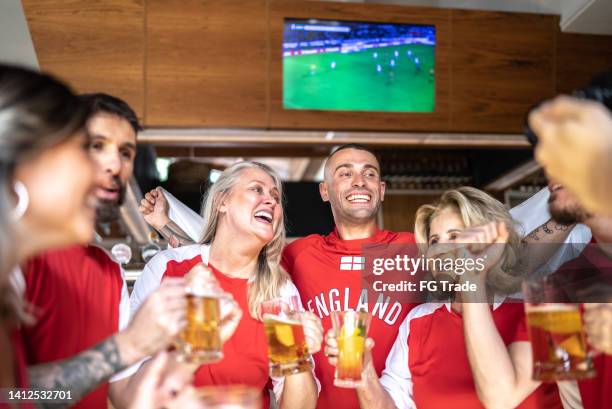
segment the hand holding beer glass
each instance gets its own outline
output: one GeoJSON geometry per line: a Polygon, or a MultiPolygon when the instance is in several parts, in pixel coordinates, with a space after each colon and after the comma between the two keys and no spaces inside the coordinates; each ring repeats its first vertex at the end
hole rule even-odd
{"type": "Polygon", "coordinates": [[[371,315],[364,311],[349,311],[336,311],[332,312],[332,322],[333,328],[328,332],[326,350],[326,355],[330,358],[330,363],[336,366],[334,385],[346,388],[355,388],[361,385],[362,377],[362,373],[365,366],[365,357],[368,352],[366,342],[371,319],[371,315]]]}
{"type": "MultiPolygon", "coordinates": [[[[283,376],[313,370],[312,361],[304,326],[312,326],[312,321],[305,317],[305,313],[300,310],[301,306],[298,296],[291,296],[264,301],[261,305],[261,311],[268,342],[269,367],[271,376],[283,376]]],[[[315,329],[317,333],[323,330],[315,329]]],[[[315,343],[312,347],[318,348],[315,343]]],[[[320,347],[320,335],[318,343],[320,347]]]]}
{"type": "Polygon", "coordinates": [[[187,306],[187,324],[179,337],[178,347],[183,361],[200,364],[217,362],[223,358],[222,346],[225,341],[230,338],[239,323],[242,313],[239,307],[230,295],[222,290],[211,271],[204,264],[200,263],[193,267],[185,277],[187,284],[186,290],[187,306]]]}
{"type": "Polygon", "coordinates": [[[561,299],[559,291],[549,277],[537,280],[528,280],[523,283],[523,289],[525,297],[525,309],[527,317],[527,323],[533,354],[533,376],[534,380],[548,381],[571,380],[590,378],[596,375],[592,360],[592,355],[584,333],[580,304],[557,302],[561,299]]]}

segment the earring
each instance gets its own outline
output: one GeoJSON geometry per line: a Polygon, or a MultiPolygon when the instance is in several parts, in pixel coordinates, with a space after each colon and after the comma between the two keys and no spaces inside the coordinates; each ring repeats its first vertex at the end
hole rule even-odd
{"type": "Polygon", "coordinates": [[[28,207],[29,203],[29,195],[26,186],[20,181],[14,181],[14,190],[17,197],[17,203],[14,209],[12,210],[11,215],[13,222],[17,222],[22,218],[26,211],[28,207]]]}

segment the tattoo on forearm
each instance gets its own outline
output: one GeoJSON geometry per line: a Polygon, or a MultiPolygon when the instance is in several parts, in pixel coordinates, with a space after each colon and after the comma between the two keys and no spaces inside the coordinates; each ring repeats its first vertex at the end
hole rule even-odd
{"type": "Polygon", "coordinates": [[[115,337],[111,337],[72,358],[61,361],[52,362],[29,367],[28,372],[31,387],[55,390],[70,390],[72,398],[71,402],[61,403],[44,403],[39,407],[46,408],[64,408],[72,405],[94,389],[102,382],[106,380],[111,376],[126,367],[122,361],[115,337]]]}
{"type": "MultiPolygon", "coordinates": [[[[535,230],[528,234],[528,238],[533,239],[531,240],[539,241],[540,238],[539,237],[538,232],[540,231],[540,227],[539,227],[535,229],[535,230]]],[[[524,239],[523,241],[525,241],[524,239]]]]}
{"type": "MultiPolygon", "coordinates": [[[[539,241],[545,234],[550,235],[552,235],[556,232],[565,232],[569,231],[572,225],[568,225],[560,223],[553,223],[552,221],[548,221],[534,230],[526,236],[522,241],[526,243],[530,241],[539,241]]],[[[544,242],[548,242],[548,239],[545,239],[544,242]]]]}
{"type": "Polygon", "coordinates": [[[548,234],[552,234],[555,232],[548,227],[548,222],[544,224],[542,226],[543,231],[548,234]]]}

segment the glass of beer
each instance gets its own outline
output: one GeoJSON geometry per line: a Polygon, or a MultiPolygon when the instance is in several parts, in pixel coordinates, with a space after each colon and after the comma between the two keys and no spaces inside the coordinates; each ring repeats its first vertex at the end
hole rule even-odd
{"type": "Polygon", "coordinates": [[[338,353],[334,384],[339,387],[350,388],[355,388],[361,384],[361,376],[363,369],[363,363],[365,348],[365,343],[371,319],[371,315],[364,311],[349,311],[334,311],[331,316],[332,318],[333,332],[338,344],[338,353]]]}
{"type": "Polygon", "coordinates": [[[559,291],[550,279],[545,278],[537,280],[529,280],[523,283],[523,289],[525,297],[525,308],[527,319],[527,325],[533,353],[533,379],[543,381],[577,380],[594,377],[596,373],[593,364],[591,353],[584,333],[580,305],[576,304],[559,302],[562,298],[559,291]]]}
{"type": "Polygon", "coordinates": [[[213,386],[198,388],[197,392],[199,397],[205,408],[214,409],[261,409],[262,403],[262,397],[261,392],[255,388],[242,385],[228,385],[226,386],[213,386]]]}
{"type": "Polygon", "coordinates": [[[308,350],[300,314],[300,304],[298,296],[293,296],[265,301],[261,305],[261,312],[267,337],[270,376],[283,376],[311,370],[312,366],[311,356],[308,350]]]}
{"type": "Polygon", "coordinates": [[[220,287],[210,271],[206,266],[198,264],[186,275],[188,284],[186,289],[187,311],[187,325],[179,335],[178,347],[184,361],[199,364],[217,362],[223,358],[220,328],[222,313],[222,303],[228,296],[220,287]]]}

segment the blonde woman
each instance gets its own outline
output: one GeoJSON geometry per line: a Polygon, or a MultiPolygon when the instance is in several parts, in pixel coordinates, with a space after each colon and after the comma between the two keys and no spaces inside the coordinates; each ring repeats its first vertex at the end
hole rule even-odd
{"type": "MultiPolygon", "coordinates": [[[[421,206],[417,212],[415,231],[417,241],[428,257],[440,257],[458,249],[457,244],[465,244],[461,257],[481,257],[486,254],[482,272],[444,275],[433,271],[434,279],[458,284],[469,281],[478,285],[478,292],[446,292],[447,299],[440,302],[429,302],[415,307],[403,322],[380,380],[370,364],[364,369],[365,386],[358,391],[361,408],[406,408],[423,407],[436,408],[457,407],[466,408],[489,407],[512,408],[560,408],[561,404],[555,386],[542,386],[531,380],[531,352],[525,326],[523,305],[518,302],[504,302],[505,294],[514,293],[519,286],[522,277],[510,273],[516,262],[519,238],[510,215],[502,204],[482,191],[468,186],[444,193],[437,204],[421,206]],[[477,255],[469,253],[475,246],[480,247],[477,255]]],[[[330,363],[335,364],[337,351],[334,339],[327,338],[326,353],[331,356],[330,363]]]]}
{"type": "MultiPolygon", "coordinates": [[[[137,281],[131,299],[131,310],[137,310],[145,297],[157,287],[165,277],[183,276],[199,263],[203,263],[211,269],[224,291],[229,292],[244,312],[234,335],[223,346],[224,359],[215,364],[201,366],[194,374],[195,386],[234,384],[245,384],[261,389],[265,408],[269,405],[267,386],[269,380],[268,369],[267,344],[263,323],[258,313],[258,307],[263,301],[275,298],[298,295],[297,290],[279,265],[282,249],[285,243],[281,182],[275,172],[267,166],[259,163],[246,161],[234,164],[225,170],[209,190],[203,207],[204,235],[201,244],[185,246],[161,252],[150,261],[137,281]]],[[[317,396],[317,385],[312,373],[308,372],[271,380],[280,409],[315,408],[317,396]]],[[[319,351],[322,338],[322,328],[319,320],[311,313],[305,313],[304,329],[310,352],[319,351]]]]}

